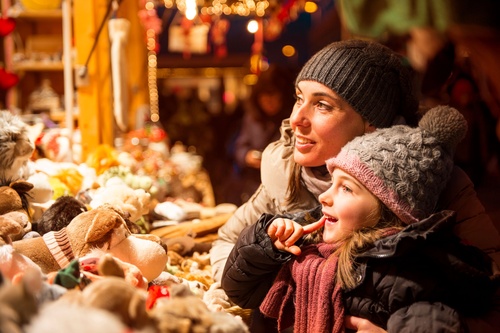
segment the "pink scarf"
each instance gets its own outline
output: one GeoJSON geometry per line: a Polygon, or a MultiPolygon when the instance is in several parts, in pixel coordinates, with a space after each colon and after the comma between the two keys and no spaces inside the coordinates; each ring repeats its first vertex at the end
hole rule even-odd
{"type": "Polygon", "coordinates": [[[334,282],[337,267],[338,257],[331,255],[336,248],[335,244],[320,243],[303,248],[301,255],[289,262],[281,269],[274,283],[260,307],[261,312],[265,315],[278,319],[278,331],[294,325],[294,333],[340,333],[344,332],[344,309],[340,286],[334,282]]]}

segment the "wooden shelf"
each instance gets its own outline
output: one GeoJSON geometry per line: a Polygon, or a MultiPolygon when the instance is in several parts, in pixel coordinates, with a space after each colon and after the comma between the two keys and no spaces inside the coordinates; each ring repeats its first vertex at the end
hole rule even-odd
{"type": "Polygon", "coordinates": [[[8,12],[8,16],[13,18],[22,19],[29,19],[33,20],[44,19],[62,19],[62,9],[44,10],[28,10],[20,9],[12,7],[8,12]]]}
{"type": "Polygon", "coordinates": [[[23,62],[14,63],[12,68],[16,71],[62,71],[64,68],[64,64],[61,62],[51,62],[31,61],[21,61],[23,62]]]}

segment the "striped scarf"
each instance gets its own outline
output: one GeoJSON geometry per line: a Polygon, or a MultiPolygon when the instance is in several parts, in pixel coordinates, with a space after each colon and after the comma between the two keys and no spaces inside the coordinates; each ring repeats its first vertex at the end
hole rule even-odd
{"type": "Polygon", "coordinates": [[[331,255],[337,248],[336,244],[319,243],[302,248],[302,254],[286,264],[280,271],[274,283],[260,307],[261,312],[267,316],[278,319],[278,330],[282,330],[293,325],[295,333],[339,333],[344,332],[344,309],[340,285],[334,283],[338,260],[338,256],[331,255]]]}
{"type": "Polygon", "coordinates": [[[72,251],[70,243],[66,232],[66,228],[62,228],[61,230],[57,231],[52,231],[47,233],[42,236],[45,243],[51,253],[61,268],[64,268],[69,265],[72,260],[74,259],[74,255],[72,251]]]}

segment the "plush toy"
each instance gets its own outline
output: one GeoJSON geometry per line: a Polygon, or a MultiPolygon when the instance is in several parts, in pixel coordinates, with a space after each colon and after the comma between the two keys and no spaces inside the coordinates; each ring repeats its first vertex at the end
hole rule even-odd
{"type": "Polygon", "coordinates": [[[151,197],[149,193],[142,189],[133,189],[129,186],[119,177],[113,177],[108,180],[105,185],[96,189],[91,195],[92,199],[89,205],[94,209],[105,203],[118,208],[130,214],[130,221],[136,222],[144,215],[148,214],[149,210],[150,200],[151,197]]]}
{"type": "Polygon", "coordinates": [[[84,204],[74,197],[70,196],[61,196],[55,200],[53,204],[49,206],[49,208],[43,212],[41,217],[34,224],[34,229],[41,235],[42,235],[51,231],[58,231],[65,227],[78,215],[88,210],[84,204]]]}
{"type": "Polygon", "coordinates": [[[28,271],[21,280],[14,283],[7,279],[3,280],[0,290],[0,332],[22,333],[22,325],[28,324],[32,317],[36,315],[38,310],[38,303],[36,297],[42,285],[41,273],[34,271],[35,272],[28,271]]]}
{"type": "MultiPolygon", "coordinates": [[[[62,299],[44,305],[40,309],[37,315],[33,317],[30,323],[23,328],[23,333],[38,333],[42,332],[61,333],[90,333],[118,333],[131,332],[127,326],[115,315],[105,310],[77,304],[62,299]]],[[[5,331],[1,330],[1,332],[11,332],[15,333],[15,331],[5,331]]]]}
{"type": "Polygon", "coordinates": [[[110,276],[114,276],[122,278],[131,285],[140,289],[148,290],[148,282],[144,277],[141,271],[134,265],[123,261],[112,256],[112,255],[101,250],[94,250],[79,260],[80,264],[80,271],[91,281],[99,280],[110,276]]]}
{"type": "Polygon", "coordinates": [[[64,228],[58,231],[46,233],[41,237],[21,240],[12,242],[14,249],[32,260],[39,265],[44,273],[56,271],[67,266],[73,259],[83,257],[94,249],[98,248],[113,255],[114,257],[137,266],[146,279],[150,281],[160,275],[167,263],[166,249],[158,237],[150,234],[142,235],[131,233],[124,218],[125,214],[117,208],[110,205],[106,204],[78,215],[64,228]]]}
{"type": "Polygon", "coordinates": [[[155,320],[155,325],[160,333],[208,332],[233,333],[249,333],[248,327],[244,323],[242,319],[224,312],[214,312],[210,311],[201,299],[193,294],[183,285],[176,285],[171,287],[170,297],[159,298],[149,315],[155,320]]]}
{"type": "Polygon", "coordinates": [[[0,113],[0,179],[13,181],[21,179],[26,180],[34,185],[30,192],[30,199],[32,202],[43,203],[50,199],[50,187],[46,181],[42,178],[33,177],[35,175],[30,158],[35,150],[35,146],[34,142],[43,130],[43,124],[37,124],[30,126],[25,123],[17,116],[8,111],[2,110],[0,113]]]}
{"type": "Polygon", "coordinates": [[[33,141],[30,140],[28,133],[27,125],[18,117],[8,111],[2,110],[0,114],[0,178],[15,180],[22,178],[26,179],[25,174],[25,169],[32,154],[35,148],[33,141]]]}
{"type": "MultiPolygon", "coordinates": [[[[4,219],[8,219],[16,222],[23,228],[17,233],[10,233],[9,236],[11,240],[19,240],[26,234],[32,230],[28,196],[29,191],[33,188],[32,184],[22,180],[19,180],[8,183],[2,183],[0,180],[0,214],[4,219]]],[[[4,231],[3,236],[7,235],[4,231]]]]}

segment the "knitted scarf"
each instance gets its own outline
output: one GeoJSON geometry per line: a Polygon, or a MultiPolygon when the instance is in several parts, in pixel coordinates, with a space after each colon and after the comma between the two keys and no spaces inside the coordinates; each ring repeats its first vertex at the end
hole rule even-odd
{"type": "Polygon", "coordinates": [[[304,247],[300,256],[289,262],[281,269],[272,287],[259,308],[264,315],[278,319],[278,331],[294,325],[294,333],[339,333],[344,332],[344,309],[340,285],[334,283],[338,260],[338,256],[331,255],[337,248],[336,244],[321,243],[304,247]]]}

